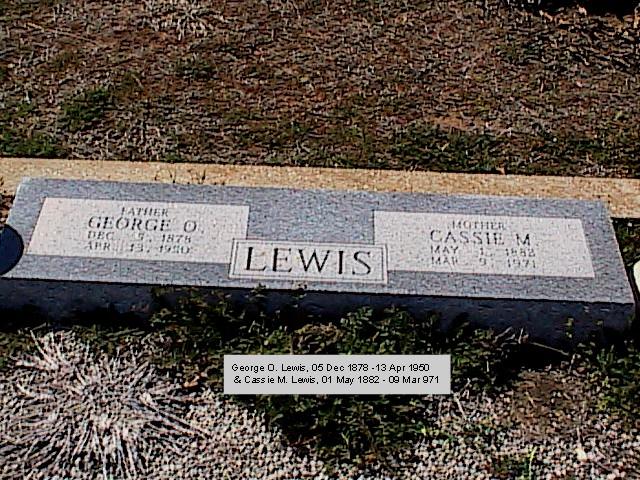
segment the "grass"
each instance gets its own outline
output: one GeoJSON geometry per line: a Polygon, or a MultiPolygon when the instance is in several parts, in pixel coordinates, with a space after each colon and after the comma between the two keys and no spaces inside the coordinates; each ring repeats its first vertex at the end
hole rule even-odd
{"type": "MultiPolygon", "coordinates": [[[[89,88],[67,99],[61,106],[61,113],[57,119],[56,130],[60,129],[72,133],[91,130],[99,122],[105,120],[108,112],[116,110],[119,106],[136,101],[141,96],[143,89],[139,73],[135,71],[127,71],[120,75],[117,83],[89,88]]],[[[69,150],[59,137],[60,133],[55,134],[39,131],[29,127],[31,120],[39,115],[39,109],[36,102],[22,100],[18,102],[8,102],[8,107],[0,115],[0,155],[51,158],[64,158],[68,156],[69,150]]],[[[65,69],[76,61],[76,55],[65,51],[56,56],[52,63],[57,70],[65,69]]]]}
{"type": "MultiPolygon", "coordinates": [[[[242,311],[234,311],[227,302],[211,304],[195,297],[183,299],[178,308],[161,312],[152,321],[154,328],[162,330],[169,346],[160,360],[167,371],[179,370],[186,379],[206,378],[206,382],[220,388],[222,379],[222,355],[227,354],[335,354],[339,353],[372,354],[452,353],[453,389],[459,388],[470,379],[475,379],[479,389],[499,384],[514,371],[510,366],[515,358],[515,341],[510,337],[498,339],[492,332],[471,329],[464,323],[448,334],[441,333],[436,318],[416,319],[401,311],[390,310],[379,316],[366,309],[356,311],[335,322],[310,323],[294,307],[276,316],[267,316],[260,307],[259,293],[252,308],[242,311]]],[[[237,401],[245,403],[265,414],[269,423],[279,426],[292,444],[317,450],[323,458],[334,464],[344,461],[361,463],[374,458],[382,460],[389,454],[422,437],[429,426],[420,419],[425,407],[423,401],[412,396],[294,396],[275,396],[238,397],[237,401]]]]}
{"type": "MultiPolygon", "coordinates": [[[[626,163],[624,159],[640,156],[640,138],[635,134],[621,130],[614,135],[602,132],[591,137],[576,135],[555,135],[547,131],[541,132],[538,137],[532,139],[533,143],[530,153],[530,158],[543,160],[547,174],[559,174],[566,169],[565,159],[573,159],[583,166],[583,171],[602,175],[608,171],[613,171],[626,163]],[[547,165],[553,159],[558,159],[557,165],[547,165]]],[[[629,171],[632,177],[640,177],[640,165],[629,162],[629,171]]],[[[528,173],[529,170],[536,171],[536,167],[532,165],[521,169],[522,173],[528,173]]]]}
{"type": "Polygon", "coordinates": [[[625,266],[629,269],[637,262],[640,261],[640,220],[624,219],[617,219],[613,221],[616,235],[625,266]]]}
{"type": "Polygon", "coordinates": [[[638,413],[640,409],[640,360],[640,342],[628,340],[619,345],[599,349],[589,345],[585,352],[586,363],[592,367],[590,374],[591,384],[602,389],[599,406],[600,410],[615,414],[634,422],[639,422],[638,413]]]}
{"type": "MultiPolygon", "coordinates": [[[[198,389],[208,385],[221,390],[223,354],[376,354],[447,353],[452,355],[452,389],[457,392],[463,387],[471,388],[472,395],[483,391],[498,391],[507,386],[523,368],[555,362],[545,350],[544,361],[537,347],[509,336],[500,336],[489,330],[476,330],[461,322],[446,334],[439,329],[437,317],[414,318],[399,309],[376,314],[367,309],[360,309],[335,322],[317,321],[312,323],[293,305],[271,316],[264,312],[260,291],[256,293],[246,308],[235,307],[220,293],[217,302],[205,301],[200,295],[184,296],[175,307],[159,311],[149,323],[132,324],[118,319],[90,320],[61,327],[72,328],[85,340],[97,348],[112,353],[125,345],[134,345],[150,333],[162,346],[161,351],[148,359],[169,375],[183,380],[185,388],[198,389]]],[[[340,463],[364,464],[396,455],[414,441],[434,438],[447,439],[448,433],[429,425],[426,400],[412,396],[271,396],[238,396],[236,400],[264,414],[269,424],[280,428],[290,443],[298,448],[316,450],[330,468],[340,463]]],[[[629,342],[623,345],[604,347],[593,344],[578,349],[573,368],[586,369],[590,383],[600,392],[600,409],[633,421],[640,406],[640,394],[636,380],[640,374],[640,350],[637,343],[629,342]]],[[[8,358],[32,347],[32,340],[22,331],[6,331],[0,337],[0,367],[6,367],[8,358]]],[[[526,478],[531,469],[532,458],[506,458],[496,463],[496,478],[526,478]]],[[[479,425],[472,425],[468,435],[493,435],[492,430],[479,425]]],[[[34,328],[45,331],[55,326],[43,325],[34,328]]]]}
{"type": "Polygon", "coordinates": [[[497,457],[493,459],[493,472],[497,479],[529,480],[533,480],[533,463],[534,463],[536,451],[534,447],[526,457],[510,456],[497,457]]]}
{"type": "Polygon", "coordinates": [[[50,62],[49,66],[53,69],[60,74],[64,72],[69,68],[73,66],[77,66],[79,61],[79,56],[76,50],[63,50],[54,57],[50,62]]]}
{"type": "Polygon", "coordinates": [[[26,132],[20,126],[25,124],[38,110],[38,106],[33,102],[22,101],[15,104],[10,104],[0,115],[0,154],[11,156],[50,158],[64,156],[66,151],[61,142],[55,135],[29,128],[26,132]]]}
{"type": "Polygon", "coordinates": [[[559,10],[568,8],[578,4],[584,7],[588,12],[598,15],[613,14],[621,17],[632,14],[638,3],[633,0],[585,0],[578,2],[571,0],[509,0],[509,4],[519,7],[529,9],[535,12],[541,9],[553,13],[558,12],[559,10]]]}
{"type": "Polygon", "coordinates": [[[103,118],[108,110],[113,107],[113,94],[108,88],[102,87],[97,87],[82,92],[62,105],[62,115],[60,121],[64,128],[71,132],[76,132],[88,129],[97,121],[103,118]]]}
{"type": "MultiPolygon", "coordinates": [[[[640,156],[640,138],[637,134],[623,131],[612,134],[603,133],[596,137],[542,131],[526,136],[516,135],[509,137],[488,132],[473,132],[422,122],[415,122],[389,134],[380,135],[369,123],[363,110],[348,105],[334,113],[333,125],[325,125],[312,118],[288,119],[270,118],[253,111],[247,111],[242,107],[235,107],[222,116],[232,135],[236,147],[273,153],[271,163],[317,166],[335,166],[347,168],[388,168],[450,172],[561,175],[587,175],[605,176],[611,172],[622,173],[626,176],[640,176],[640,164],[628,160],[640,156]]],[[[369,108],[360,104],[361,109],[369,108]]]]}
{"type": "Polygon", "coordinates": [[[32,14],[40,9],[53,7],[57,0],[24,0],[10,1],[0,0],[0,15],[10,14],[14,14],[17,16],[32,14]]]}
{"type": "MultiPolygon", "coordinates": [[[[184,297],[176,307],[160,311],[150,323],[130,324],[118,319],[88,320],[70,325],[33,325],[36,331],[45,331],[51,328],[73,328],[81,338],[100,350],[113,353],[119,347],[135,344],[150,333],[163,345],[162,352],[149,359],[169,375],[183,379],[186,385],[196,389],[209,385],[221,390],[223,354],[235,353],[285,354],[333,354],[337,353],[374,354],[451,353],[453,365],[453,389],[459,389],[471,378],[476,390],[495,387],[514,375],[523,357],[517,351],[517,345],[513,338],[506,336],[499,338],[491,331],[471,329],[464,323],[448,334],[440,332],[436,318],[416,319],[401,311],[391,310],[376,316],[367,308],[356,311],[335,322],[310,323],[294,306],[274,316],[265,314],[260,295],[258,291],[247,308],[235,309],[221,294],[218,303],[207,302],[197,295],[184,297]]],[[[431,435],[442,436],[443,432],[434,431],[424,418],[425,404],[422,399],[411,396],[238,396],[235,400],[262,412],[270,425],[277,425],[293,445],[304,450],[315,449],[330,466],[344,462],[363,464],[377,459],[381,461],[413,442],[431,435]]],[[[11,330],[11,325],[5,325],[0,336],[0,367],[6,367],[9,359],[34,346],[31,338],[22,330],[11,330]]],[[[20,328],[28,327],[28,321],[23,321],[20,328]]]]}
{"type": "Polygon", "coordinates": [[[199,19],[212,26],[204,37],[188,34],[177,43],[172,28],[158,32],[143,26],[151,14],[164,23],[168,11],[153,3],[140,8],[104,9],[99,26],[88,36],[80,25],[90,25],[94,7],[59,5],[73,14],[50,15],[54,1],[6,2],[7,53],[6,58],[7,98],[18,103],[27,89],[36,101],[52,107],[31,112],[30,123],[88,133],[67,139],[69,153],[74,157],[119,158],[238,163],[479,172],[630,177],[640,176],[638,161],[640,138],[632,126],[640,107],[634,82],[640,67],[636,53],[638,28],[630,21],[579,14],[575,2],[549,16],[506,6],[502,0],[407,3],[403,1],[335,2],[328,4],[249,1],[222,4],[215,15],[208,9],[199,19]],[[118,125],[129,126],[133,118],[142,124],[164,126],[145,138],[145,148],[122,148],[124,135],[118,125]],[[178,150],[170,135],[175,131],[188,132],[178,150]],[[106,72],[116,85],[91,87],[96,78],[106,83],[106,72]],[[157,47],[140,51],[138,35],[157,47]],[[94,138],[104,139],[99,149],[94,138]]]}
{"type": "Polygon", "coordinates": [[[214,64],[198,56],[193,56],[195,57],[184,59],[179,59],[176,63],[174,69],[176,75],[185,78],[195,80],[212,80],[216,78],[219,73],[219,68],[214,64]]]}
{"type": "Polygon", "coordinates": [[[20,330],[14,331],[9,331],[3,330],[0,334],[0,372],[5,368],[11,366],[13,359],[20,354],[29,351],[33,348],[34,344],[31,337],[26,333],[28,332],[20,330]]]}
{"type": "Polygon", "coordinates": [[[62,127],[71,132],[77,132],[91,129],[96,123],[104,119],[109,111],[116,111],[121,106],[137,98],[143,91],[139,73],[135,71],[127,71],[122,74],[117,82],[113,84],[99,86],[90,88],[67,100],[62,106],[62,114],[59,120],[62,127]]]}
{"type": "Polygon", "coordinates": [[[486,134],[471,134],[457,130],[446,131],[440,128],[426,125],[416,125],[399,132],[392,141],[389,151],[391,155],[402,159],[403,164],[409,163],[411,167],[429,170],[442,171],[493,172],[500,166],[495,154],[501,143],[498,139],[486,134]]]}
{"type": "Polygon", "coordinates": [[[7,129],[0,137],[0,153],[4,155],[19,157],[28,157],[53,158],[65,156],[66,150],[55,137],[45,133],[33,133],[31,137],[25,137],[20,133],[11,129],[7,129]]]}

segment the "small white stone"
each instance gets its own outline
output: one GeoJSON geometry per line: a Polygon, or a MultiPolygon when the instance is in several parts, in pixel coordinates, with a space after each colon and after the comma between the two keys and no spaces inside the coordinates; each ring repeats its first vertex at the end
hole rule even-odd
{"type": "Polygon", "coordinates": [[[588,459],[588,457],[586,453],[582,447],[578,446],[579,447],[576,447],[575,451],[577,458],[580,462],[586,462],[588,459]]]}

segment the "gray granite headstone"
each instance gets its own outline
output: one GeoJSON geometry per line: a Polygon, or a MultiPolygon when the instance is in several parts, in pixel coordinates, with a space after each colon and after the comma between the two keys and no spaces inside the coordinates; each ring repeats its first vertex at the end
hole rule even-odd
{"type": "Polygon", "coordinates": [[[5,311],[33,307],[54,318],[104,308],[146,316],[153,308],[151,290],[155,286],[185,286],[222,289],[239,296],[261,286],[274,305],[288,300],[294,293],[301,307],[316,314],[338,315],[358,306],[406,308],[418,316],[437,311],[446,322],[462,316],[475,323],[500,328],[525,328],[533,337],[552,338],[564,335],[568,320],[579,335],[605,327],[622,330],[630,323],[634,308],[633,295],[606,208],[600,202],[479,196],[452,196],[440,195],[147,184],[39,179],[25,179],[18,189],[5,231],[3,255],[10,257],[21,240],[25,248],[16,265],[0,277],[0,305],[5,311]]]}

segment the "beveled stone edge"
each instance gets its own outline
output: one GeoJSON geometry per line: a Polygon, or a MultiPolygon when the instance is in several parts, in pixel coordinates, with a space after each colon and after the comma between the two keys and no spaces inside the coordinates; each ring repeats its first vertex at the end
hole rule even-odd
{"type": "Polygon", "coordinates": [[[57,179],[97,180],[267,187],[379,191],[450,194],[492,195],[543,198],[556,198],[588,200],[600,200],[607,204],[612,217],[640,219],[640,180],[632,179],[544,176],[449,173],[413,171],[303,167],[251,166],[214,164],[78,160],[42,159],[0,157],[0,192],[12,196],[23,177],[43,177],[57,179]]]}
{"type": "MultiPolygon", "coordinates": [[[[640,261],[637,261],[633,267],[633,273],[632,280],[636,282],[635,283],[636,293],[637,293],[639,298],[638,299],[640,303],[640,261]]],[[[640,304],[639,302],[638,307],[640,310],[640,304]]]]}

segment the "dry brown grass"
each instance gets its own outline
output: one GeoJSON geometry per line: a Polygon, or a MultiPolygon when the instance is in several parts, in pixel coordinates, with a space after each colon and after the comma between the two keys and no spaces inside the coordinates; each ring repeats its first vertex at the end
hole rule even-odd
{"type": "Polygon", "coordinates": [[[168,381],[157,377],[150,366],[140,362],[140,355],[128,352],[110,359],[103,355],[97,358],[86,346],[79,343],[69,334],[48,334],[37,341],[37,353],[17,364],[15,369],[0,382],[0,394],[2,398],[0,438],[1,473],[7,478],[27,477],[44,470],[51,476],[65,477],[79,471],[94,471],[101,474],[103,478],[138,478],[149,463],[150,452],[155,444],[170,445],[177,434],[186,433],[196,436],[198,432],[180,418],[180,407],[184,408],[185,398],[177,394],[177,388],[168,381]]]}
{"type": "Polygon", "coordinates": [[[6,109],[0,121],[5,136],[1,146],[5,154],[14,153],[116,159],[286,164],[617,176],[639,176],[640,135],[633,121],[640,116],[640,74],[639,26],[633,17],[591,16],[574,7],[551,14],[505,7],[501,1],[469,2],[340,1],[336,2],[275,1],[207,2],[197,0],[73,1],[6,2],[0,20],[3,42],[1,57],[5,85],[0,102],[6,109]],[[84,119],[83,106],[93,111],[84,119]]]}
{"type": "Polygon", "coordinates": [[[281,442],[279,433],[267,428],[262,417],[234,404],[220,394],[207,390],[196,395],[187,395],[176,380],[162,376],[143,360],[155,346],[145,340],[108,355],[93,350],[70,332],[63,331],[34,338],[36,351],[21,358],[9,369],[3,370],[0,376],[0,479],[89,479],[102,480],[157,479],[248,478],[268,480],[286,478],[325,478],[321,472],[323,465],[312,458],[301,457],[281,442]]]}

